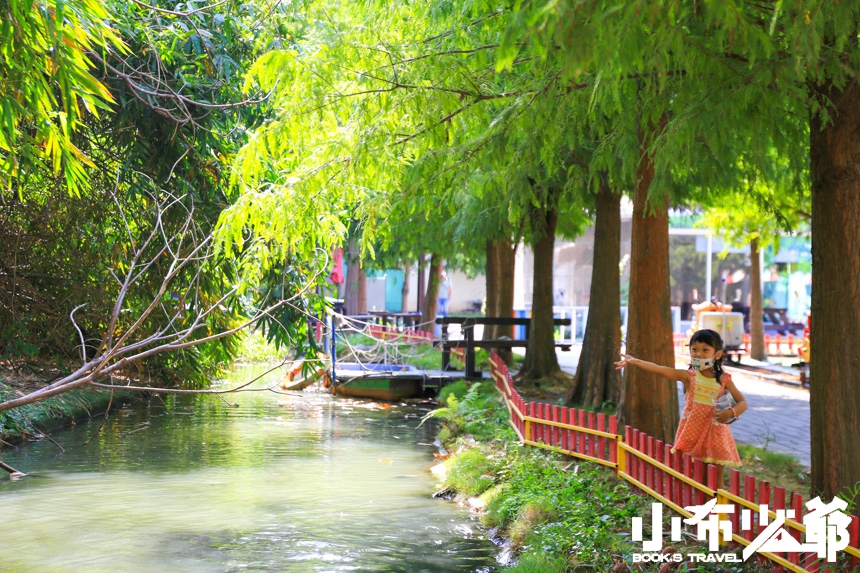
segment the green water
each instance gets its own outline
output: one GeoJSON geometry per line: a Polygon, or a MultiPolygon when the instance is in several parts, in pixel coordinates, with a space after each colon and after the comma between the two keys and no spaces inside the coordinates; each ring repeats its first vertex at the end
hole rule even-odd
{"type": "MultiPolygon", "coordinates": [[[[101,423],[99,419],[51,434],[66,450],[65,454],[46,440],[1,454],[5,462],[30,475],[16,482],[0,475],[0,571],[17,573],[80,572],[398,572],[496,572],[493,545],[482,535],[470,513],[451,503],[432,499],[435,480],[427,471],[433,462],[433,429],[415,427],[432,404],[393,405],[385,410],[370,402],[345,400],[320,393],[278,395],[268,392],[251,392],[219,398],[214,396],[166,397],[113,412],[96,438],[82,448],[101,423]]],[[[236,372],[235,379],[246,379],[246,372],[236,372]]]]}

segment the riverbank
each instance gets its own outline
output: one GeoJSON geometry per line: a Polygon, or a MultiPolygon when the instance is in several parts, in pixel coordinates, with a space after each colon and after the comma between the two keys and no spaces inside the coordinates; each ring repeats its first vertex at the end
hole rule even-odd
{"type": "MultiPolygon", "coordinates": [[[[643,516],[645,537],[650,539],[651,499],[635,494],[628,485],[600,466],[536,448],[521,446],[508,422],[508,412],[491,382],[453,389],[454,397],[439,395],[444,406],[431,415],[442,423],[439,436],[451,455],[433,470],[441,482],[440,494],[457,498],[480,515],[481,522],[488,532],[505,538],[517,564],[506,570],[512,573],[577,573],[591,571],[622,573],[626,571],[659,571],[656,564],[634,564],[631,555],[642,552],[642,544],[631,540],[632,517],[643,516]]],[[[771,568],[752,559],[749,563],[733,563],[731,570],[724,565],[706,563],[686,563],[686,571],[760,573],[771,568]]],[[[673,543],[673,549],[683,554],[707,552],[707,547],[688,532],[681,543],[673,543]]]]}
{"type": "MultiPolygon", "coordinates": [[[[0,412],[0,450],[6,447],[14,447],[25,439],[40,439],[49,435],[52,431],[105,413],[109,407],[118,409],[125,403],[141,399],[141,392],[110,392],[98,391],[88,388],[77,388],[39,402],[22,406],[8,411],[0,412]]],[[[44,365],[33,364],[23,365],[6,362],[0,368],[0,402],[15,398],[43,387],[52,382],[58,374],[44,365]]]]}

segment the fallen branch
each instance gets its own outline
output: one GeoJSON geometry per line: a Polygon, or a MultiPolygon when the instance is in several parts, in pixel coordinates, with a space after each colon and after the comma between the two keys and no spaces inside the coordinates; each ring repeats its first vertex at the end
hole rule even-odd
{"type": "Polygon", "coordinates": [[[0,462],[0,468],[10,473],[10,477],[14,478],[19,477],[27,475],[17,470],[11,466],[1,461],[0,462]]]}
{"type": "MultiPolygon", "coordinates": [[[[108,326],[102,336],[95,356],[89,358],[82,352],[83,364],[74,371],[28,394],[0,403],[0,412],[43,400],[85,385],[101,388],[184,394],[220,394],[243,391],[260,376],[237,387],[224,390],[185,390],[103,383],[113,377],[125,375],[131,365],[160,354],[182,350],[219,340],[238,333],[264,318],[274,316],[286,305],[311,319],[295,302],[307,296],[322,271],[313,275],[290,297],[262,305],[251,316],[220,331],[211,329],[211,319],[239,304],[240,281],[238,277],[217,297],[201,289],[209,269],[218,264],[212,234],[202,232],[197,225],[193,206],[185,206],[183,199],[162,190],[150,195],[152,206],[151,228],[137,235],[131,229],[141,229],[140,222],[129,222],[122,212],[133,251],[129,261],[117,266],[125,270],[123,277],[114,275],[119,291],[106,322],[108,326]],[[143,285],[154,285],[146,292],[154,292],[149,299],[135,300],[134,307],[143,309],[132,315],[128,315],[130,294],[143,285]]],[[[86,341],[75,317],[78,306],[68,316],[84,345],[86,341]]],[[[285,360],[265,373],[285,365],[285,360]]]]}

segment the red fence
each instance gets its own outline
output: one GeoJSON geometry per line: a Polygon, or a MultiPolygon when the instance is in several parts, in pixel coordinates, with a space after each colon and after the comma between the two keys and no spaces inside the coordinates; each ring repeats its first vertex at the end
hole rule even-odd
{"type": "Polygon", "coordinates": [[[384,325],[368,324],[366,331],[369,335],[382,339],[396,340],[408,343],[419,343],[424,342],[431,343],[435,340],[433,333],[429,333],[421,330],[405,329],[401,329],[400,327],[384,325]]]}
{"type": "MultiPolygon", "coordinates": [[[[497,354],[491,352],[491,372],[496,386],[503,396],[511,416],[510,422],[522,443],[557,451],[613,468],[618,477],[629,482],[639,494],[648,494],[687,518],[692,516],[685,506],[701,505],[716,496],[719,504],[732,504],[736,509],[728,516],[733,532],[730,546],[749,545],[766,526],[759,525],[760,503],[768,507],[769,522],[777,518],[775,510],[788,509],[794,510],[795,519],[786,519],[785,528],[798,542],[806,531],[801,519],[808,511],[800,494],[788,494],[783,487],[776,487],[733,469],[729,471],[729,490],[716,488],[717,472],[716,467],[691,458],[690,454],[671,453],[671,446],[631,427],[625,427],[623,437],[617,434],[617,420],[615,416],[541,403],[525,402],[516,390],[506,364],[497,354]],[[751,511],[750,529],[741,530],[741,512],[744,508],[751,511]]],[[[842,552],[837,563],[827,563],[814,553],[757,553],[771,561],[771,572],[809,573],[828,570],[857,571],[859,554],[858,516],[851,516],[849,547],[842,552]]]]}
{"type": "MultiPolygon", "coordinates": [[[[803,338],[798,338],[791,334],[784,336],[777,334],[764,334],[764,340],[766,353],[771,356],[783,356],[798,357],[803,338]]],[[[687,350],[686,346],[688,337],[682,333],[673,333],[673,340],[676,353],[686,354],[687,350]]],[[[744,334],[742,354],[748,354],[751,346],[749,334],[744,334]]]]}

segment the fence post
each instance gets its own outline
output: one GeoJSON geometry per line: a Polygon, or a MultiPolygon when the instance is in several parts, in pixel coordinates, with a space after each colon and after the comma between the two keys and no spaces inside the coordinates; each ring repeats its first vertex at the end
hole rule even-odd
{"type": "MultiPolygon", "coordinates": [[[[531,420],[526,419],[525,421],[525,425],[524,438],[526,442],[531,441],[531,420]]],[[[529,402],[526,415],[533,418],[534,410],[534,404],[529,402]]]]}
{"type": "MultiPolygon", "coordinates": [[[[755,485],[756,481],[753,476],[745,475],[744,480],[743,497],[748,501],[755,503],[756,499],[755,485]]],[[[756,529],[757,516],[752,516],[749,525],[749,530],[743,532],[743,536],[746,540],[751,541],[757,536],[756,529]]]]}
{"type": "MultiPolygon", "coordinates": [[[[735,469],[729,469],[729,492],[736,496],[740,496],[740,472],[735,469]]],[[[730,519],[732,526],[732,530],[736,533],[740,534],[739,528],[740,518],[739,514],[741,506],[738,503],[734,502],[734,513],[732,513],[730,519]]],[[[730,546],[731,547],[735,546],[733,541],[730,546]]]]}
{"type": "MultiPolygon", "coordinates": [[[[600,436],[597,441],[597,456],[599,459],[606,460],[607,456],[605,446],[606,448],[606,440],[604,437],[600,436]]],[[[597,430],[606,432],[605,418],[605,414],[601,413],[597,413],[597,430]]]]}
{"type": "MultiPolygon", "coordinates": [[[[801,523],[803,508],[803,499],[801,495],[794,492],[791,497],[791,507],[794,511],[794,520],[801,523]]],[[[790,553],[788,557],[789,562],[796,565],[799,565],[801,561],[801,555],[797,553],[790,553]]],[[[801,542],[801,531],[791,528],[790,533],[797,542],[801,542]]]]}
{"type": "MultiPolygon", "coordinates": [[[[593,457],[596,457],[596,436],[592,434],[588,434],[588,439],[589,445],[588,449],[587,454],[593,457]]],[[[590,411],[588,413],[588,428],[592,430],[596,429],[595,418],[594,412],[590,411]]]]}
{"type": "MultiPolygon", "coordinates": [[[[773,492],[773,507],[774,511],[786,509],[786,492],[785,488],[779,486],[775,486],[773,492]]],[[[782,573],[784,570],[782,566],[772,561],[771,566],[771,573],[782,573]]],[[[787,554],[783,552],[777,552],[776,555],[780,557],[786,558],[787,554]]]]}
{"type": "Polygon", "coordinates": [[[609,432],[617,437],[609,440],[609,462],[619,463],[618,444],[617,418],[613,415],[610,415],[609,420],[609,432]]]}

